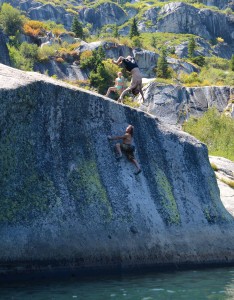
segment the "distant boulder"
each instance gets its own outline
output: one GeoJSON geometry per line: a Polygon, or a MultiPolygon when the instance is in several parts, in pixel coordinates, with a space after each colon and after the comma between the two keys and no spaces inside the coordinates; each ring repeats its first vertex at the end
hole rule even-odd
{"type": "Polygon", "coordinates": [[[200,116],[211,107],[216,107],[222,113],[226,107],[231,95],[234,94],[234,90],[233,87],[227,86],[217,86],[195,87],[184,87],[180,85],[167,85],[158,83],[154,80],[144,87],[144,95],[147,100],[140,108],[145,111],[161,119],[168,124],[175,125],[181,124],[192,116],[200,116]]]}
{"type": "Polygon", "coordinates": [[[70,29],[72,24],[73,19],[73,15],[68,13],[65,9],[60,6],[56,6],[49,4],[45,4],[47,5],[43,5],[31,8],[28,10],[28,14],[31,19],[35,20],[46,21],[48,20],[63,24],[65,28],[70,29]]]}
{"type": "Polygon", "coordinates": [[[228,59],[230,60],[232,56],[233,52],[231,47],[226,43],[219,43],[213,47],[213,54],[219,57],[226,58],[224,59],[228,59]]]}
{"type": "Polygon", "coordinates": [[[74,37],[74,36],[69,33],[63,32],[65,33],[61,33],[59,36],[59,40],[60,38],[61,42],[65,42],[69,44],[72,44],[77,42],[77,40],[81,40],[74,37]]]}
{"type": "Polygon", "coordinates": [[[228,6],[230,2],[231,4],[232,0],[202,0],[199,2],[201,2],[206,5],[209,6],[215,6],[219,8],[220,9],[226,9],[228,6]]]}
{"type": "Polygon", "coordinates": [[[192,64],[184,61],[180,59],[171,58],[167,58],[167,63],[168,61],[169,67],[171,67],[177,74],[184,73],[189,74],[193,72],[199,72],[199,69],[197,68],[192,64]]]}
{"type": "Polygon", "coordinates": [[[230,16],[214,11],[207,9],[198,9],[190,5],[184,3],[178,2],[174,2],[165,5],[160,11],[157,26],[158,24],[158,31],[163,32],[186,33],[194,34],[209,40],[215,39],[219,37],[223,38],[226,43],[232,43],[234,40],[233,32],[234,28],[234,18],[230,16]]]}
{"type": "MultiPolygon", "coordinates": [[[[201,38],[196,38],[196,47],[194,53],[195,56],[205,56],[209,57],[213,55],[223,58],[227,59],[231,59],[232,53],[233,53],[232,48],[231,46],[226,43],[219,43],[213,46],[207,41],[205,39],[201,38]]],[[[180,58],[188,57],[188,41],[187,41],[175,46],[175,54],[180,58]]]]}
{"type": "Polygon", "coordinates": [[[80,20],[84,23],[88,23],[92,24],[93,28],[94,32],[95,31],[105,25],[110,24],[115,24],[120,25],[127,21],[128,17],[127,15],[121,7],[113,3],[105,2],[107,3],[102,3],[96,7],[94,8],[84,8],[80,10],[79,15],[80,20]]]}

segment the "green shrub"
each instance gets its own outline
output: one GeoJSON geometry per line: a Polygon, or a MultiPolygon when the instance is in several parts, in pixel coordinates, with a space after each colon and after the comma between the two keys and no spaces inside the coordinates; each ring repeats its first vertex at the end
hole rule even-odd
{"type": "Polygon", "coordinates": [[[201,82],[200,78],[199,77],[198,73],[194,72],[193,72],[189,74],[182,73],[180,77],[181,82],[185,84],[193,84],[191,83],[199,85],[201,82]]]}
{"type": "Polygon", "coordinates": [[[34,63],[37,60],[38,56],[38,46],[34,44],[30,44],[26,42],[23,42],[20,47],[20,52],[22,55],[23,56],[27,59],[32,60],[34,63]]]}
{"type": "Polygon", "coordinates": [[[37,45],[26,43],[28,42],[24,42],[18,47],[8,45],[9,53],[12,64],[14,67],[23,70],[28,71],[32,71],[35,62],[38,58],[38,49],[37,45]]]}
{"type": "Polygon", "coordinates": [[[222,156],[234,161],[234,120],[229,117],[219,113],[216,108],[210,108],[202,117],[198,118],[191,117],[187,122],[183,124],[183,129],[187,132],[193,135],[201,141],[206,144],[211,155],[222,156]]]}
{"type": "Polygon", "coordinates": [[[205,59],[205,63],[208,68],[212,67],[213,68],[224,70],[228,70],[229,68],[229,61],[226,59],[225,59],[218,57],[215,56],[211,57],[206,57],[205,59]]]}
{"type": "Polygon", "coordinates": [[[40,61],[47,60],[51,57],[53,57],[58,51],[60,47],[59,44],[54,44],[50,46],[46,45],[41,48],[39,48],[38,53],[38,58],[40,61]]]}
{"type": "Polygon", "coordinates": [[[22,16],[20,11],[18,9],[14,8],[9,4],[7,3],[3,3],[0,13],[0,23],[5,33],[10,36],[14,36],[17,32],[17,31],[21,31],[23,26],[24,21],[24,17],[22,16]]]}
{"type": "Polygon", "coordinates": [[[191,61],[201,67],[203,67],[205,64],[205,57],[203,56],[198,56],[191,58],[191,61]]]}
{"type": "Polygon", "coordinates": [[[110,77],[107,71],[102,63],[97,66],[97,70],[95,71],[91,71],[90,74],[90,82],[93,87],[97,88],[98,93],[104,94],[109,86],[111,86],[110,77]]]}
{"type": "Polygon", "coordinates": [[[137,48],[141,48],[142,46],[142,42],[140,37],[138,37],[134,36],[132,39],[133,46],[137,48]]]}

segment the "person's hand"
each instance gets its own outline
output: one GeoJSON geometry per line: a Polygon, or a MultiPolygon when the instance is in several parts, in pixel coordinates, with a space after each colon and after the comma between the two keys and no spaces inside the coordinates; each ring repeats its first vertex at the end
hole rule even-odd
{"type": "Polygon", "coordinates": [[[112,58],[112,63],[116,64],[115,60],[113,59],[112,58]]]}

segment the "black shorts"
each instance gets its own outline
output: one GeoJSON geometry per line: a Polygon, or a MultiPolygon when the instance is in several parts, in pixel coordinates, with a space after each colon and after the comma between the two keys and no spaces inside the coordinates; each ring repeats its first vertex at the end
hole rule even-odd
{"type": "Polygon", "coordinates": [[[128,144],[121,144],[120,146],[122,151],[124,152],[129,160],[132,160],[136,158],[134,156],[135,146],[128,144]]]}

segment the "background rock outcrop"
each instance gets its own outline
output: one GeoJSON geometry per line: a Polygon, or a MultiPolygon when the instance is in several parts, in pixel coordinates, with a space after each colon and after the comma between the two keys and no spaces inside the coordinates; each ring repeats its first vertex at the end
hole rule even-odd
{"type": "Polygon", "coordinates": [[[218,37],[222,37],[226,43],[233,43],[233,38],[232,34],[234,27],[234,18],[230,16],[217,12],[207,9],[202,9],[200,10],[190,5],[184,3],[178,2],[174,2],[165,5],[159,12],[159,16],[161,17],[158,22],[158,30],[162,32],[187,33],[195,34],[208,40],[216,39],[218,37]]]}
{"type": "Polygon", "coordinates": [[[229,86],[217,86],[195,87],[185,87],[178,85],[168,85],[160,84],[155,81],[153,81],[144,87],[144,92],[147,102],[141,105],[141,109],[163,120],[167,123],[172,125],[181,124],[191,116],[200,116],[211,107],[216,107],[221,112],[223,112],[234,93],[234,88],[229,86]]]}
{"type": "Polygon", "coordinates": [[[30,18],[34,20],[48,21],[48,20],[63,24],[65,28],[70,29],[72,24],[73,19],[73,15],[67,12],[64,8],[60,6],[55,6],[50,4],[46,4],[44,5],[38,6],[30,8],[27,12],[30,18]]]}
{"type": "Polygon", "coordinates": [[[222,157],[213,156],[209,156],[209,159],[215,170],[217,181],[220,191],[220,195],[223,203],[226,208],[234,217],[234,207],[233,203],[234,199],[234,190],[233,186],[234,185],[230,186],[230,182],[234,183],[234,162],[231,161],[222,157]]]}
{"type": "Polygon", "coordinates": [[[92,24],[94,31],[99,28],[107,24],[115,24],[119,25],[127,21],[127,16],[123,9],[119,6],[113,3],[107,2],[101,4],[94,8],[82,8],[79,12],[79,17],[82,22],[92,24]]]}
{"type": "Polygon", "coordinates": [[[1,166],[0,181],[0,258],[1,274],[15,270],[19,273],[25,270],[50,270],[57,267],[71,267],[80,270],[92,268],[123,268],[142,266],[157,266],[226,263],[234,263],[234,220],[221,203],[215,175],[209,163],[206,147],[192,136],[168,127],[152,116],[119,104],[93,93],[84,91],[35,73],[26,73],[0,64],[0,129],[0,162],[1,166]],[[124,158],[118,162],[114,158],[113,144],[107,140],[107,134],[116,135],[123,131],[128,123],[135,125],[134,141],[137,151],[136,156],[142,167],[142,173],[136,177],[133,173],[133,166],[124,158]]]}

